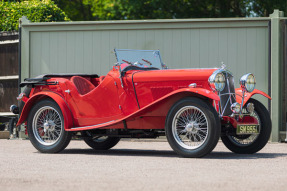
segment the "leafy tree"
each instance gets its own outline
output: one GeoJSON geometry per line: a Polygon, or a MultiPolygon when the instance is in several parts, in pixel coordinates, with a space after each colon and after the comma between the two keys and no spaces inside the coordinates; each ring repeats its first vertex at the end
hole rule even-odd
{"type": "Polygon", "coordinates": [[[287,15],[287,0],[73,0],[55,0],[55,3],[67,13],[72,20],[101,20],[146,19],[161,19],[184,18],[207,18],[230,17],[262,16],[268,16],[272,13],[274,9],[279,9],[285,11],[287,15]]]}
{"type": "Polygon", "coordinates": [[[104,4],[100,5],[101,0],[94,0],[93,8],[94,16],[96,16],[100,19],[159,19],[186,18],[194,18],[235,17],[244,17],[246,14],[245,8],[243,0],[164,0],[166,1],[158,0],[144,0],[140,1],[134,0],[106,0],[104,4]]]}
{"type": "Polygon", "coordinates": [[[72,20],[76,21],[80,21],[95,20],[95,19],[93,16],[92,9],[93,5],[93,1],[89,0],[54,0],[54,1],[61,9],[65,11],[65,12],[69,17],[72,20]]]}
{"type": "Polygon", "coordinates": [[[274,9],[278,9],[281,11],[283,11],[287,16],[287,1],[285,0],[246,0],[246,4],[249,14],[248,16],[263,16],[267,17],[271,14],[273,13],[274,9]]]}
{"type": "Polygon", "coordinates": [[[23,16],[27,16],[27,18],[33,22],[41,22],[62,21],[69,20],[69,19],[66,15],[53,1],[49,0],[31,0],[29,1],[20,1],[22,2],[14,1],[0,1],[0,31],[7,31],[18,30],[18,23],[19,19],[23,16]]]}

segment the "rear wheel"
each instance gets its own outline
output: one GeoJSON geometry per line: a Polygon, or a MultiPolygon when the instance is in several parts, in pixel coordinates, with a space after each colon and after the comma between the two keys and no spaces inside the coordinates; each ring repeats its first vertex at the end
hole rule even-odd
{"type": "Polygon", "coordinates": [[[92,148],[96,150],[107,150],[115,146],[120,140],[120,138],[116,137],[101,136],[91,137],[87,136],[89,137],[84,137],[84,142],[92,148]]]}
{"type": "Polygon", "coordinates": [[[204,156],[212,151],[215,147],[218,141],[220,133],[220,121],[217,113],[212,105],[198,98],[184,98],[178,102],[173,105],[168,114],[166,120],[166,125],[165,127],[167,139],[170,145],[175,152],[184,157],[200,157],[204,156]]]}
{"type": "Polygon", "coordinates": [[[258,101],[254,99],[250,99],[248,102],[254,104],[255,110],[253,114],[250,115],[254,117],[258,120],[259,124],[259,134],[243,135],[239,135],[233,136],[229,135],[223,136],[221,137],[222,141],[226,147],[230,150],[235,153],[242,154],[250,154],[255,153],[261,150],[267,143],[270,137],[271,131],[271,121],[270,116],[268,111],[263,104],[258,101]]]}
{"type": "Polygon", "coordinates": [[[29,138],[34,147],[41,152],[46,153],[56,153],[61,151],[66,148],[69,143],[71,139],[71,132],[64,131],[64,119],[61,111],[58,105],[54,101],[50,100],[43,100],[38,103],[32,108],[28,118],[28,124],[27,129],[29,138]]]}

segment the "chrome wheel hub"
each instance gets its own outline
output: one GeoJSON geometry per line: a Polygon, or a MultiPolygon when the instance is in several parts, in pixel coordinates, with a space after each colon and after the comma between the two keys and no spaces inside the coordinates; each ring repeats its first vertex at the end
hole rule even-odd
{"type": "Polygon", "coordinates": [[[198,124],[194,123],[196,122],[192,122],[188,124],[187,124],[185,128],[186,132],[188,132],[190,134],[196,134],[198,131],[198,124]]]}
{"type": "Polygon", "coordinates": [[[57,125],[53,122],[55,121],[50,120],[46,120],[46,121],[43,126],[44,128],[44,132],[47,132],[49,130],[50,131],[54,131],[56,126],[57,125]]]}

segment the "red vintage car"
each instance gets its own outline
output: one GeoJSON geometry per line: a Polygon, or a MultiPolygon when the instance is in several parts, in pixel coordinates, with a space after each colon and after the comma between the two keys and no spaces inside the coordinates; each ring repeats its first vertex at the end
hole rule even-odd
{"type": "Polygon", "coordinates": [[[17,98],[20,102],[19,107],[11,105],[11,111],[19,115],[18,126],[24,123],[31,143],[41,152],[48,153],[56,153],[65,149],[73,136],[81,137],[89,146],[96,150],[104,150],[112,148],[123,138],[154,138],[165,135],[170,145],[175,152],[184,157],[201,157],[211,152],[215,147],[220,137],[227,148],[236,153],[255,153],[262,149],[268,141],[271,133],[271,122],[269,114],[263,104],[251,97],[255,94],[260,94],[271,99],[267,94],[255,88],[255,78],[253,74],[244,74],[240,80],[240,88],[235,89],[233,75],[225,67],[210,69],[167,69],[162,61],[158,50],[129,50],[117,49],[115,53],[118,61],[105,77],[94,74],[49,74],[27,79],[19,85],[26,88],[17,98]]]}

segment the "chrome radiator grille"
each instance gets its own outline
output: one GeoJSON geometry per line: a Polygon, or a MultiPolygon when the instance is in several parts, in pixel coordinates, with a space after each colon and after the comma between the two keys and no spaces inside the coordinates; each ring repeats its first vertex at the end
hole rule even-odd
{"type": "Polygon", "coordinates": [[[231,105],[231,104],[236,102],[235,92],[234,81],[233,75],[228,71],[223,71],[223,73],[225,76],[226,81],[225,84],[225,88],[219,93],[220,99],[220,112],[222,116],[228,116],[232,114],[231,105]]]}

